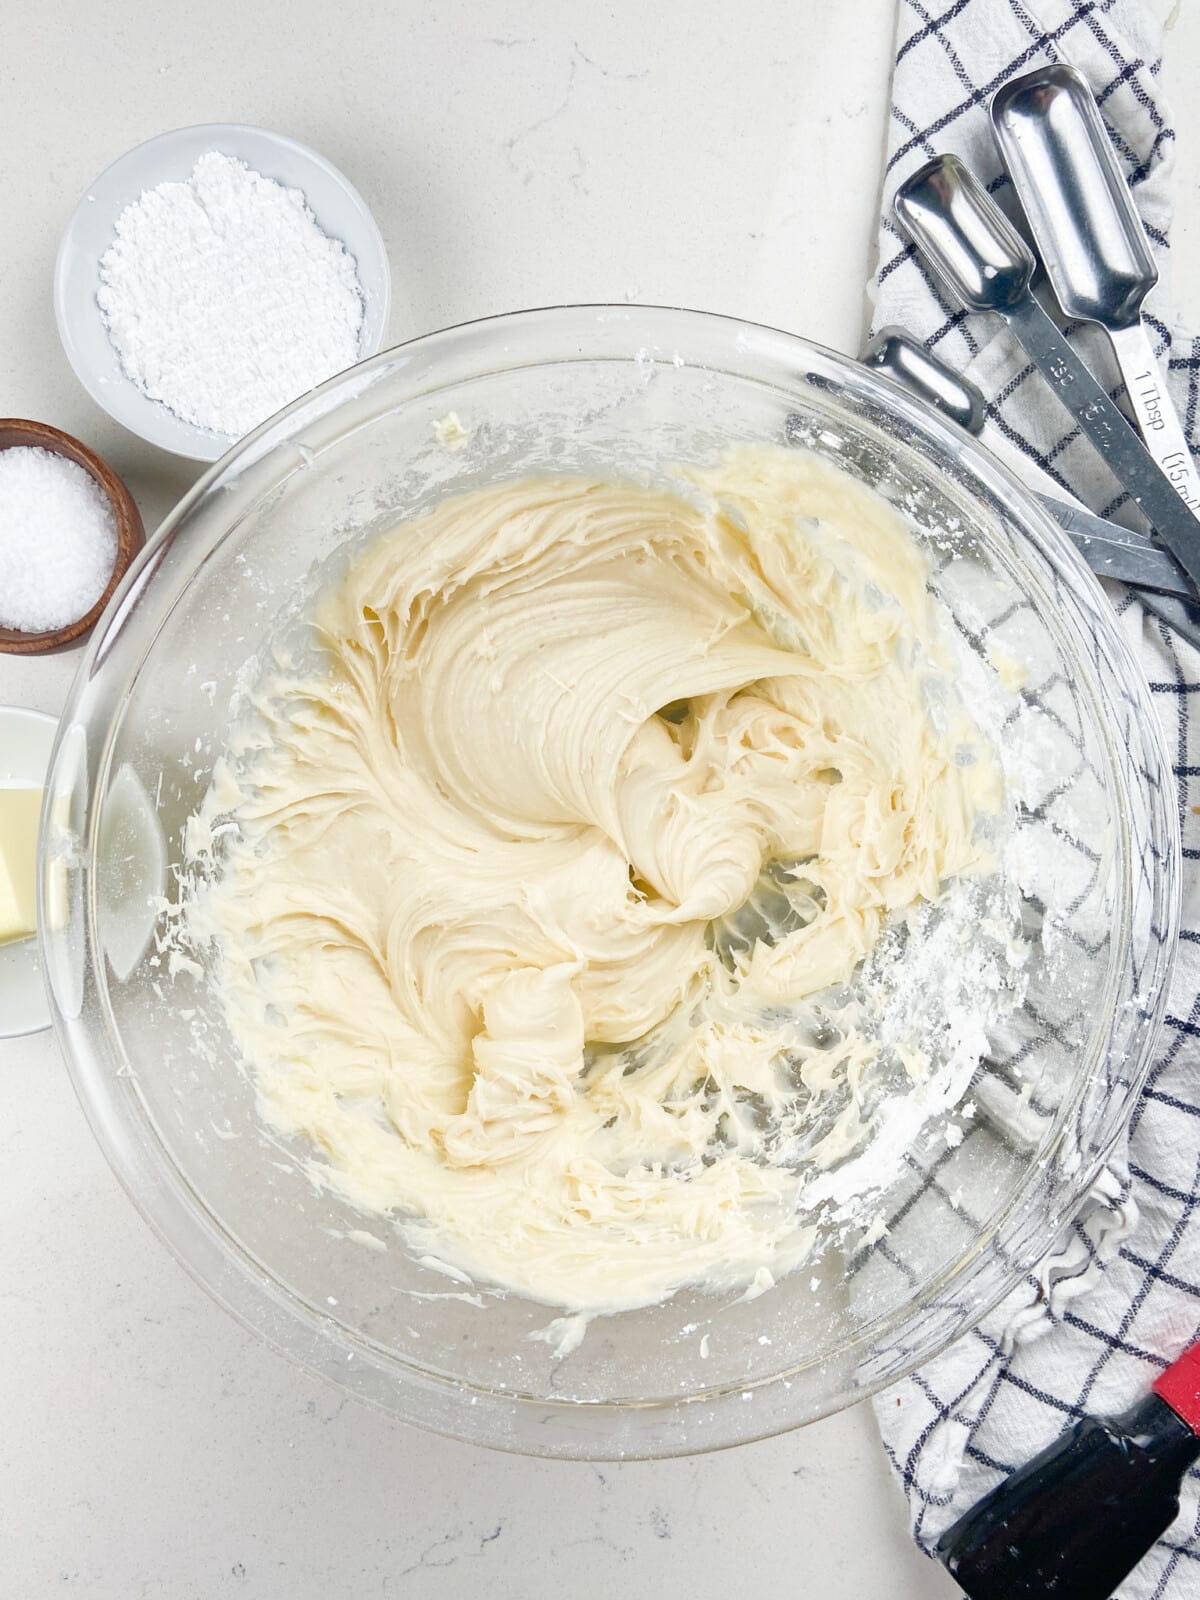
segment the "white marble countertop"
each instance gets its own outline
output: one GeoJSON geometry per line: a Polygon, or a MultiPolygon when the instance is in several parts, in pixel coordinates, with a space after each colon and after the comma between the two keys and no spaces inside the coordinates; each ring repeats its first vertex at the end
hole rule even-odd
{"type": "MultiPolygon", "coordinates": [[[[760,0],[760,4],[477,0],[472,5],[404,0],[210,0],[202,7],[52,1],[6,26],[0,107],[0,411],[47,420],[86,439],[126,477],[151,529],[195,474],[109,423],[73,380],[55,334],[49,289],[60,228],[93,175],[131,145],[168,127],[223,118],[275,127],[320,148],[357,183],[383,227],[395,274],[394,339],[515,306],[623,298],[715,309],[794,329],[849,352],[860,343],[875,224],[893,24],[891,0],[760,0]]],[[[424,1436],[347,1400],[255,1343],[189,1281],[140,1222],[93,1145],[50,1035],[0,1045],[0,1494],[10,1535],[0,1550],[0,1593],[17,1597],[303,1600],[390,1595],[588,1600],[623,1588],[709,1600],[739,1592],[925,1600],[957,1590],[908,1544],[903,1509],[866,1408],[774,1441],[686,1461],[597,1467],[509,1458],[424,1436]]],[[[51,659],[0,657],[0,702],[58,711],[78,657],[72,650],[51,659]]],[[[1167,67],[1177,82],[1200,57],[1200,7],[1190,8],[1172,32],[1167,67]]],[[[1182,191],[1179,236],[1186,262],[1200,261],[1200,192],[1192,176],[1182,191]]],[[[1200,148],[1200,105],[1180,94],[1182,171],[1200,148]]],[[[1176,274],[1187,308],[1200,323],[1200,274],[1176,274]]]]}

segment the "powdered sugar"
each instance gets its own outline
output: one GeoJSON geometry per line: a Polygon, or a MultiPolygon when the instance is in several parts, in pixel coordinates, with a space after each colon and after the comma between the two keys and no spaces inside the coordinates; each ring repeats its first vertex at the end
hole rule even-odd
{"type": "Polygon", "coordinates": [[[114,241],[101,259],[97,300],[125,373],[148,397],[162,402],[187,423],[232,438],[241,436],[286,404],[358,360],[365,304],[355,262],[343,244],[323,233],[300,190],[286,188],[235,159],[213,152],[201,156],[187,182],[168,182],[145,192],[118,217],[114,241]]]}
{"type": "Polygon", "coordinates": [[[37,634],[61,628],[86,615],[98,601],[111,577],[116,557],[117,540],[115,519],[109,502],[92,476],[75,462],[44,448],[19,446],[0,450],[0,626],[37,634]]]}
{"type": "MultiPolygon", "coordinates": [[[[892,921],[855,979],[854,994],[864,1031],[879,1044],[879,1056],[866,1090],[873,1108],[869,1118],[870,1138],[846,1160],[808,1186],[807,1205],[833,1205],[841,1222],[854,1223],[864,1216],[864,1203],[892,1185],[925,1126],[959,1105],[989,1052],[989,1037],[996,1024],[1021,1006],[1026,986],[1024,966],[1029,950],[1017,935],[1017,894],[1004,867],[986,879],[957,881],[937,902],[920,902],[892,921]]],[[[961,1127],[946,1122],[942,1136],[951,1147],[962,1140],[961,1127]]],[[[966,1121],[976,1113],[974,1105],[960,1113],[966,1121]]]]}

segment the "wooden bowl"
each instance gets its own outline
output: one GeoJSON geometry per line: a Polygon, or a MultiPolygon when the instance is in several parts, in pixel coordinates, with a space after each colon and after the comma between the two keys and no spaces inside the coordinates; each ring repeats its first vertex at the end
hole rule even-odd
{"type": "Polygon", "coordinates": [[[17,419],[0,419],[0,449],[22,446],[43,448],[77,463],[95,480],[112,508],[116,522],[117,548],[114,568],[104,592],[86,615],[56,630],[34,633],[0,626],[0,653],[33,654],[50,651],[80,638],[94,626],[146,538],[139,510],[124,483],[104,461],[73,437],[44,423],[17,419]]]}

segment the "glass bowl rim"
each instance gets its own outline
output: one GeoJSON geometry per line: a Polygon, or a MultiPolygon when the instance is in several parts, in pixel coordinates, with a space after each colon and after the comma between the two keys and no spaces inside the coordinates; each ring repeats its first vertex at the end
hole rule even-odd
{"type": "MultiPolygon", "coordinates": [[[[388,348],[348,369],[280,411],[215,461],[167,515],[113,597],[82,658],[65,707],[49,770],[56,775],[64,737],[105,657],[105,640],[127,622],[137,597],[193,511],[221,483],[264,458],[309,421],[330,416],[399,360],[474,338],[493,343],[524,327],[571,335],[558,359],[523,358],[518,344],[505,359],[473,368],[471,377],[580,361],[639,359],[646,346],[608,356],[581,347],[580,326],[606,322],[652,333],[663,319],[689,334],[704,330],[731,338],[722,375],[745,380],[750,360],[769,363],[768,379],[782,389],[820,370],[910,425],[939,451],[963,460],[1015,513],[1022,530],[1054,565],[1080,579],[1113,654],[1152,715],[1142,674],[1114,623],[1101,589],[1060,528],[1014,474],[981,445],[885,375],[796,334],[722,314],[671,307],[596,303],[520,310],[460,323],[388,348]]],[[[419,1425],[451,1437],[522,1451],[593,1459],[642,1453],[634,1449],[561,1448],[540,1438],[531,1414],[623,1414],[731,1407],[751,1388],[777,1389],[797,1367],[764,1378],[661,1399],[577,1401],[482,1387],[411,1365],[287,1290],[231,1236],[160,1147],[152,1158],[138,1148],[98,1063],[77,1048],[76,1031],[49,984],[55,1028],[77,1094],[109,1164],[144,1218],[195,1280],[241,1323],[283,1353],[355,1390],[333,1358],[372,1364],[394,1383],[426,1389],[436,1412],[438,1396],[453,1396],[457,1405],[443,1417],[415,1416],[411,1407],[394,1408],[419,1425]],[[467,1394],[478,1399],[479,1411],[512,1408],[520,1439],[494,1438],[486,1427],[458,1427],[467,1394]],[[267,1299],[305,1329],[315,1351],[306,1357],[274,1330],[267,1299]]],[[[1159,883],[1165,879],[1167,935],[1158,945],[1148,1028],[1120,1107],[1053,1215],[1037,1247],[1018,1252],[996,1290],[963,1322],[881,1380],[832,1395],[800,1415],[729,1430],[713,1442],[648,1450],[649,1455],[679,1454],[762,1437],[833,1412],[876,1391],[938,1354],[1000,1300],[1077,1211],[1125,1125],[1153,1059],[1153,1046],[1166,1003],[1180,916],[1178,818],[1172,811],[1160,854],[1159,883]]],[[[921,1292],[921,1298],[856,1328],[849,1344],[866,1348],[881,1328],[894,1330],[968,1268],[1021,1210],[1038,1180],[1039,1163],[1031,1160],[1025,1177],[987,1229],[921,1292]]],[[[91,977],[107,990],[90,906],[86,960],[91,977]]],[[[1061,1112],[1037,1155],[1050,1156],[1067,1131],[1069,1106],[1061,1112]]],[[[87,839],[93,845],[104,784],[89,791],[87,839]]],[[[1162,731],[1154,719],[1151,735],[1163,771],[1171,773],[1162,731]]],[[[191,554],[188,583],[215,548],[211,544],[191,554]]],[[[1073,1081],[1071,1103],[1077,1103],[1089,1080],[1081,1070],[1073,1081]]],[[[1112,767],[1123,799],[1122,828],[1128,830],[1128,805],[1119,768],[1112,767]]],[[[156,626],[134,671],[140,673],[158,630],[156,626]]],[[[120,710],[103,729],[108,740],[119,722],[120,710]]],[[[1130,853],[1125,839],[1121,856],[1129,879],[1130,853]]]]}

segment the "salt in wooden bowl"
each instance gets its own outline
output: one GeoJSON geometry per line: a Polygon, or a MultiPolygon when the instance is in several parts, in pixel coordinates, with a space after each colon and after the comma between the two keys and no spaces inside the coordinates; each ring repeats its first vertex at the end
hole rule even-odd
{"type": "Polygon", "coordinates": [[[41,422],[10,418],[0,420],[0,450],[21,446],[45,449],[75,462],[94,479],[112,508],[116,524],[117,546],[113,571],[100,598],[85,615],[57,629],[43,632],[30,632],[0,626],[0,653],[33,654],[51,651],[82,637],[94,626],[146,538],[139,510],[124,483],[107,463],[72,436],[41,422]]]}

